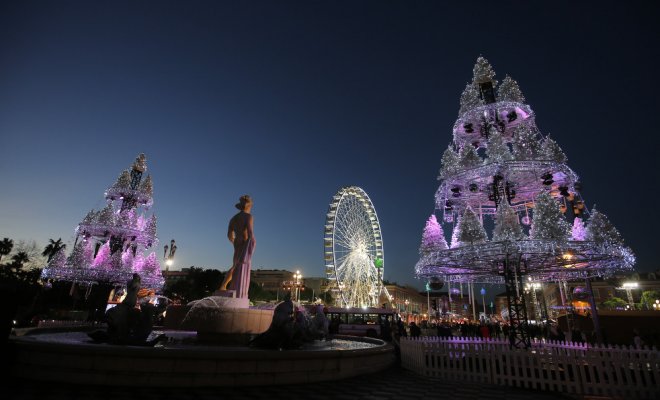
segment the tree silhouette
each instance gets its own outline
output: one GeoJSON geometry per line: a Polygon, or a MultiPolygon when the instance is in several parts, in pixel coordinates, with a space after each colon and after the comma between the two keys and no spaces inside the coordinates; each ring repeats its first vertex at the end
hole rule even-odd
{"type": "Polygon", "coordinates": [[[49,239],[49,243],[44,249],[42,253],[41,252],[42,256],[48,257],[48,262],[50,262],[53,256],[60,250],[62,250],[66,248],[66,243],[65,245],[59,237],[56,241],[52,239],[49,239]]]}
{"type": "Polygon", "coordinates": [[[15,254],[14,254],[11,259],[12,260],[10,264],[8,264],[8,267],[13,270],[14,270],[15,274],[22,270],[23,267],[29,260],[27,253],[23,252],[19,252],[15,254]]]}
{"type": "Polygon", "coordinates": [[[2,256],[7,255],[10,253],[13,247],[14,241],[8,238],[4,238],[0,243],[0,261],[2,260],[2,256]]]}

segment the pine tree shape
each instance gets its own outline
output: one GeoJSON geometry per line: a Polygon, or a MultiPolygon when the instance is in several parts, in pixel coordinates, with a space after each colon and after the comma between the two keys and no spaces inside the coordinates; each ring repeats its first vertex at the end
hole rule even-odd
{"type": "Polygon", "coordinates": [[[599,245],[622,245],[623,241],[622,237],[618,231],[609,220],[606,215],[594,209],[587,223],[586,230],[586,240],[594,242],[599,245]]]}
{"type": "Polygon", "coordinates": [[[116,252],[110,255],[110,262],[105,266],[108,270],[108,272],[111,271],[115,273],[119,273],[122,272],[122,257],[123,253],[119,251],[116,252]]]}
{"type": "Polygon", "coordinates": [[[474,148],[471,144],[466,144],[459,150],[459,159],[460,157],[459,165],[463,168],[473,168],[481,165],[482,161],[474,148]]]}
{"type": "Polygon", "coordinates": [[[531,127],[526,124],[519,124],[514,130],[513,153],[513,157],[517,160],[534,160],[538,159],[541,151],[541,145],[536,131],[531,127]]]}
{"type": "Polygon", "coordinates": [[[147,195],[152,196],[153,194],[153,185],[152,180],[150,175],[147,175],[147,176],[140,186],[140,190],[147,194],[147,195]]]}
{"type": "Polygon", "coordinates": [[[446,250],[448,246],[441,226],[438,222],[435,215],[431,215],[427,221],[423,232],[421,245],[418,252],[422,255],[428,254],[435,251],[446,250]]]}
{"type": "Polygon", "coordinates": [[[565,163],[567,160],[567,158],[562,150],[558,144],[548,136],[543,142],[541,146],[541,158],[544,160],[549,160],[554,161],[560,163],[565,163]]]}
{"type": "Polygon", "coordinates": [[[100,247],[98,252],[91,265],[95,268],[105,268],[111,264],[110,249],[110,242],[106,242],[100,247]]]}
{"type": "Polygon", "coordinates": [[[507,75],[503,80],[498,89],[498,101],[509,101],[521,103],[525,103],[525,99],[519,87],[518,83],[507,75]]]}
{"type": "Polygon", "coordinates": [[[66,264],[73,268],[83,269],[88,267],[92,262],[92,258],[93,254],[88,251],[86,242],[80,241],[74,248],[68,258],[66,264]]]}
{"type": "Polygon", "coordinates": [[[586,230],[585,225],[582,219],[583,218],[575,217],[574,220],[572,228],[572,240],[577,241],[584,241],[586,238],[586,230]]]}
{"type": "Polygon", "coordinates": [[[124,170],[120,175],[113,186],[113,187],[118,188],[129,188],[131,180],[129,171],[128,170],[124,170]]]}
{"type": "Polygon", "coordinates": [[[118,224],[123,227],[130,228],[131,226],[132,210],[128,209],[130,210],[126,210],[120,211],[118,218],[118,224]]]}
{"type": "Polygon", "coordinates": [[[495,72],[489,62],[485,58],[480,56],[477,60],[473,69],[473,82],[478,83],[493,81],[493,86],[495,85],[494,76],[495,76],[495,72]]]}
{"type": "Polygon", "coordinates": [[[502,136],[496,129],[492,129],[487,143],[486,154],[487,159],[483,162],[487,164],[494,163],[500,163],[512,160],[513,157],[509,149],[502,136]]]}
{"type": "Polygon", "coordinates": [[[145,260],[144,256],[142,254],[138,253],[133,259],[132,266],[132,272],[140,274],[144,273],[142,271],[144,266],[145,260]]]}
{"type": "Polygon", "coordinates": [[[104,209],[99,212],[98,219],[98,223],[102,225],[111,226],[115,224],[114,212],[113,208],[111,204],[108,204],[104,209]]]}
{"type": "Polygon", "coordinates": [[[54,269],[59,269],[64,267],[66,263],[67,259],[64,249],[61,249],[56,252],[48,263],[47,268],[54,269]]]}
{"type": "Polygon", "coordinates": [[[162,280],[162,274],[160,266],[157,260],[155,252],[153,252],[145,259],[140,272],[137,272],[143,277],[149,277],[151,281],[157,281],[162,280]]]}
{"type": "Polygon", "coordinates": [[[444,179],[453,175],[459,171],[460,167],[459,162],[459,158],[458,154],[454,151],[450,144],[443,154],[441,162],[441,168],[439,174],[439,178],[444,179]]]}
{"type": "Polygon", "coordinates": [[[531,239],[540,239],[560,241],[568,240],[571,231],[571,227],[564,217],[557,202],[552,197],[548,192],[543,192],[536,198],[534,212],[532,220],[531,239]]]}
{"type": "Polygon", "coordinates": [[[126,270],[127,271],[132,271],[134,257],[132,249],[129,245],[122,253],[121,258],[122,256],[121,262],[122,260],[122,269],[126,270]]]}
{"type": "Polygon", "coordinates": [[[460,222],[461,220],[460,215],[457,219],[452,232],[452,236],[450,244],[450,248],[456,248],[460,246],[461,244],[459,239],[460,231],[460,222]]]}
{"type": "Polygon", "coordinates": [[[465,88],[461,95],[460,102],[459,116],[479,106],[483,105],[483,102],[480,97],[478,90],[473,83],[468,83],[465,88]]]}
{"type": "Polygon", "coordinates": [[[98,214],[94,209],[90,210],[81,223],[87,225],[92,224],[96,222],[98,217],[98,214]]]}
{"type": "Polygon", "coordinates": [[[157,220],[155,215],[156,214],[152,215],[147,224],[146,231],[147,235],[149,235],[149,237],[156,238],[156,234],[157,220]]]}
{"type": "Polygon", "coordinates": [[[502,202],[498,208],[495,219],[495,227],[493,233],[493,241],[514,241],[523,239],[525,235],[520,224],[518,216],[514,209],[506,202],[502,202]]]}
{"type": "Polygon", "coordinates": [[[485,230],[478,218],[471,208],[472,207],[467,207],[459,223],[459,239],[462,244],[477,244],[487,242],[487,235],[485,230]]]}
{"type": "Polygon", "coordinates": [[[83,250],[82,255],[84,264],[80,264],[87,266],[91,264],[94,258],[94,250],[95,252],[94,243],[90,240],[86,240],[84,239],[81,244],[83,250]]]}
{"type": "Polygon", "coordinates": [[[140,231],[144,231],[146,228],[148,221],[143,215],[138,215],[136,223],[136,229],[140,231]]]}

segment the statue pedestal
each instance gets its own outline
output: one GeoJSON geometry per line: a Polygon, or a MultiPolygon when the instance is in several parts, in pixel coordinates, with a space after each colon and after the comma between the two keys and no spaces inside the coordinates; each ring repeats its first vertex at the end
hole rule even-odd
{"type": "Polygon", "coordinates": [[[221,297],[236,298],[236,291],[234,290],[220,290],[220,289],[213,292],[212,296],[221,297]]]}
{"type": "MultiPolygon", "coordinates": [[[[219,296],[215,295],[194,302],[184,318],[182,325],[184,329],[196,330],[198,338],[201,341],[223,344],[245,344],[255,335],[262,333],[268,329],[272,320],[273,310],[267,310],[249,309],[249,299],[230,297],[232,293],[222,293],[226,296],[219,296]]],[[[235,292],[233,291],[221,291],[225,292],[235,292]]]]}

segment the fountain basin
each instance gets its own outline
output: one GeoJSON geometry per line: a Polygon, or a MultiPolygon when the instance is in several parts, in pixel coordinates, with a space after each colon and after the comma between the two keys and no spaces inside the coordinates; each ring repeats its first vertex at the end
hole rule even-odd
{"type": "Polygon", "coordinates": [[[332,341],[310,343],[300,350],[266,350],[250,348],[246,346],[224,346],[200,344],[196,340],[196,331],[162,331],[170,340],[155,347],[123,346],[91,343],[85,331],[43,332],[36,330],[29,334],[9,339],[14,353],[14,365],[11,369],[15,377],[33,380],[79,384],[153,387],[247,386],[304,383],[342,379],[386,369],[395,362],[394,346],[378,339],[344,336],[335,336],[332,341]]]}
{"type": "MultiPolygon", "coordinates": [[[[246,345],[253,336],[265,332],[270,325],[273,318],[273,309],[259,309],[243,307],[237,303],[231,303],[248,299],[219,298],[225,303],[223,308],[205,309],[193,315],[190,320],[185,321],[187,314],[191,311],[191,306],[168,306],[163,327],[175,330],[193,330],[197,332],[198,340],[210,343],[224,343],[234,345],[246,345]]],[[[213,298],[206,298],[201,301],[205,301],[213,298]]]]}

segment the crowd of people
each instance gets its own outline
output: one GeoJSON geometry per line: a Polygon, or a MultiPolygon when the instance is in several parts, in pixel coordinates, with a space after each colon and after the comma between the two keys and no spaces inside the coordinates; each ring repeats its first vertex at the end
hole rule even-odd
{"type": "MultiPolygon", "coordinates": [[[[509,335],[509,324],[499,321],[483,321],[479,322],[463,321],[459,322],[453,321],[441,321],[437,323],[431,323],[423,320],[419,325],[414,322],[404,323],[399,317],[388,323],[381,323],[381,339],[397,342],[400,337],[436,336],[441,337],[473,337],[495,339],[506,339],[509,335]]],[[[529,324],[527,331],[531,339],[561,341],[568,341],[580,343],[596,343],[596,338],[592,331],[582,331],[576,327],[569,331],[565,331],[556,323],[544,323],[542,324],[529,324]]]]}

